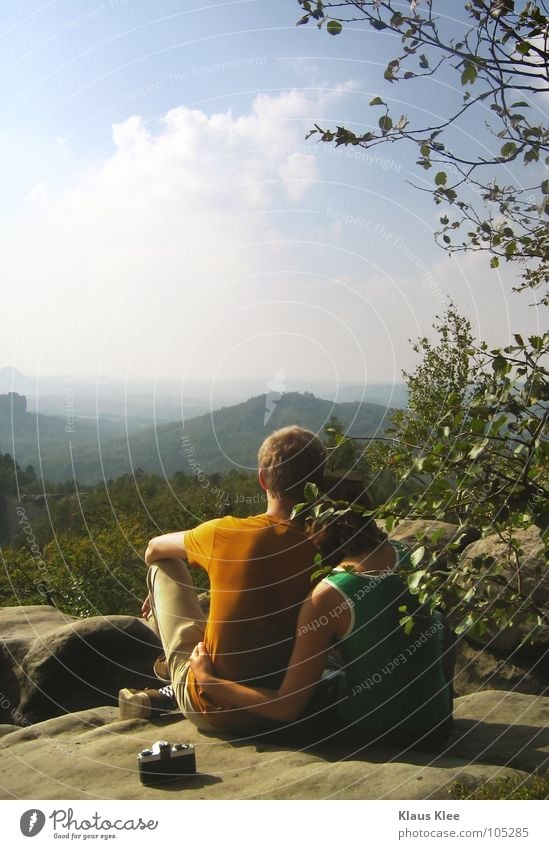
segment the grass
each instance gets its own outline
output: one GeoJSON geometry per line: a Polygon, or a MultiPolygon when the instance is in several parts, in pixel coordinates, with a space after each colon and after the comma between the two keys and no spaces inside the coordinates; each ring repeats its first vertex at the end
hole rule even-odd
{"type": "Polygon", "coordinates": [[[481,784],[475,785],[470,782],[456,782],[450,789],[451,797],[460,800],[495,800],[499,799],[512,800],[549,800],[549,772],[544,774],[532,774],[525,778],[518,775],[514,776],[506,776],[489,780],[481,784]]]}

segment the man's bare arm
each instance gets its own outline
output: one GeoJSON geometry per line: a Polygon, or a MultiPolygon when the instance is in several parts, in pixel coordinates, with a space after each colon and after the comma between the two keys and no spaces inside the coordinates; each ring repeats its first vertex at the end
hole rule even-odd
{"type": "Polygon", "coordinates": [[[151,539],[147,547],[145,555],[145,563],[149,566],[158,560],[169,559],[186,559],[186,551],[184,545],[184,532],[180,531],[159,536],[151,539]]]}

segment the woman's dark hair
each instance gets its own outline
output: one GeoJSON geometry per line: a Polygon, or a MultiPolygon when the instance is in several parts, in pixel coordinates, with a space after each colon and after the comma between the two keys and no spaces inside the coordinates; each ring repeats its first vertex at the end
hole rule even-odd
{"type": "Polygon", "coordinates": [[[338,507],[348,505],[350,509],[345,511],[344,515],[329,516],[324,519],[310,518],[306,524],[306,531],[314,540],[322,555],[323,562],[334,567],[347,556],[376,550],[387,538],[387,534],[379,528],[372,516],[363,516],[360,510],[352,510],[353,505],[367,511],[373,509],[371,500],[362,482],[356,479],[348,477],[339,478],[333,477],[325,477],[323,495],[336,502],[344,502],[343,505],[333,505],[338,507]]]}

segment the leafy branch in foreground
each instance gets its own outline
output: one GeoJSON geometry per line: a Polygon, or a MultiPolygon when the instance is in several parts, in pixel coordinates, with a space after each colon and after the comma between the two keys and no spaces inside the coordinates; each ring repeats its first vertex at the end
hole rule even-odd
{"type": "Polygon", "coordinates": [[[449,207],[440,217],[441,226],[435,235],[438,243],[450,252],[472,250],[489,252],[493,269],[502,261],[518,263],[521,279],[516,289],[540,289],[542,303],[549,303],[549,182],[544,165],[549,164],[549,131],[540,118],[546,111],[541,100],[549,89],[549,22],[545,3],[507,0],[472,0],[462,5],[464,20],[460,33],[456,35],[456,19],[436,14],[437,0],[412,1],[408,6],[388,0],[340,0],[336,2],[297,0],[305,13],[298,24],[314,21],[333,35],[339,35],[347,24],[366,24],[386,38],[387,48],[392,50],[397,35],[401,50],[387,62],[384,79],[389,85],[429,77],[445,82],[454,75],[454,90],[446,85],[447,96],[436,106],[446,114],[426,126],[412,127],[406,115],[393,115],[389,104],[377,95],[369,105],[382,111],[365,132],[357,133],[341,125],[332,130],[316,125],[307,136],[316,135],[324,142],[368,148],[384,143],[409,142],[417,149],[417,165],[426,172],[435,167],[432,187],[419,187],[431,193],[435,204],[449,207]],[[480,148],[470,134],[461,132],[468,126],[486,130],[480,148]]]}
{"type": "MultiPolygon", "coordinates": [[[[425,356],[415,372],[407,376],[410,399],[408,409],[394,414],[389,441],[366,441],[365,456],[369,472],[392,470],[393,492],[374,512],[389,532],[403,519],[439,520],[458,524],[457,536],[448,544],[441,546],[441,534],[437,531],[418,540],[412,556],[415,570],[407,579],[422,603],[445,604],[458,631],[478,636],[513,625],[526,625],[529,639],[548,619],[535,590],[544,577],[526,579],[525,535],[532,526],[538,529],[540,557],[549,550],[549,444],[547,427],[549,416],[549,334],[524,339],[517,334],[512,345],[497,350],[472,340],[469,324],[452,307],[438,328],[439,344],[420,339],[417,347],[425,356]],[[461,556],[464,540],[472,527],[481,540],[489,536],[499,540],[498,557],[486,554],[472,560],[461,556]],[[461,339],[468,347],[456,349],[455,342],[461,339]]],[[[339,434],[339,440],[352,439],[339,434]]]]}

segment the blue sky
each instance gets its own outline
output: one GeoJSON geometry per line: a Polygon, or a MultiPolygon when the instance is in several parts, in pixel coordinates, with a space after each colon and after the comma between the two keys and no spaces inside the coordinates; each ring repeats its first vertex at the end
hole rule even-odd
{"type": "MultiPolygon", "coordinates": [[[[294,0],[211,3],[180,0],[62,0],[51,2],[12,2],[2,8],[0,82],[5,115],[0,135],[2,154],[2,275],[10,295],[10,319],[0,339],[0,365],[13,365],[31,374],[67,373],[190,380],[271,379],[282,372],[290,380],[392,382],[415,362],[408,339],[427,333],[449,294],[472,321],[478,336],[505,345],[513,332],[535,333],[546,323],[527,295],[512,295],[509,269],[490,273],[486,256],[448,258],[431,239],[441,211],[406,181],[423,179],[411,150],[398,146],[335,151],[304,136],[314,123],[365,127],[380,116],[367,102],[379,93],[412,119],[420,113],[436,116],[457,96],[452,77],[391,87],[381,79],[393,46],[372,31],[348,26],[337,39],[312,27],[294,27],[300,11],[294,0]]],[[[463,125],[456,142],[477,149],[491,140],[480,127],[463,125]]]]}

